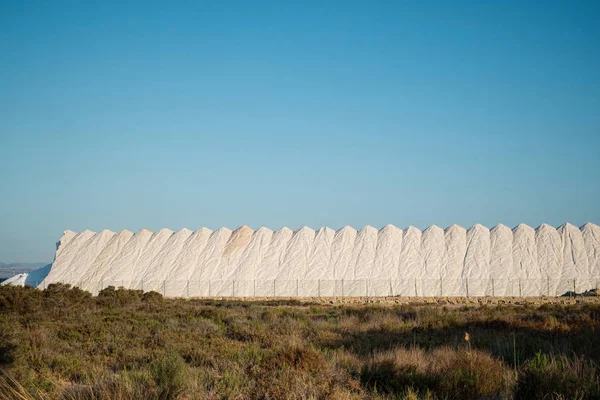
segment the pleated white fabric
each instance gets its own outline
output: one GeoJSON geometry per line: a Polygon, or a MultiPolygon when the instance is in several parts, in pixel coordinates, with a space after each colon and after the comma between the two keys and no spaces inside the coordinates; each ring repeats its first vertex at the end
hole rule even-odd
{"type": "Polygon", "coordinates": [[[273,231],[264,227],[255,231],[245,225],[233,230],[224,227],[214,231],[203,227],[195,232],[185,229],[174,232],[166,228],[154,233],[145,229],[135,233],[128,231],[116,233],[105,230],[98,233],[87,230],[80,233],[66,231],[58,243],[54,262],[41,287],[56,282],[68,283],[96,293],[108,285],[162,292],[170,296],[380,296],[396,295],[417,296],[524,296],[559,295],[572,290],[580,292],[594,288],[600,283],[600,227],[590,222],[579,228],[567,223],[557,228],[544,224],[535,229],[522,223],[513,229],[501,224],[490,229],[478,224],[468,229],[453,225],[444,230],[434,225],[423,231],[411,226],[403,230],[390,224],[379,230],[368,225],[359,231],[347,226],[337,231],[325,227],[316,231],[306,226],[294,231],[286,227],[273,231]]]}

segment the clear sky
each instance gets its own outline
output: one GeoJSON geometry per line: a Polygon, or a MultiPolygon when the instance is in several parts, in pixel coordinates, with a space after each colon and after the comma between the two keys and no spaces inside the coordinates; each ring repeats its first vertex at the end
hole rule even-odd
{"type": "Polygon", "coordinates": [[[519,224],[600,222],[600,2],[568,1],[225,1],[156,2],[148,1],[0,1],[0,261],[52,261],[56,242],[64,230],[171,229],[249,225],[253,227],[333,227],[374,225],[425,226],[519,224]]]}

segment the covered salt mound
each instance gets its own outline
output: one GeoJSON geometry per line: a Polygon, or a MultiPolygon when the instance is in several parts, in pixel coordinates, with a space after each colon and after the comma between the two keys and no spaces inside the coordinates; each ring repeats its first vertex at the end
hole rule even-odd
{"type": "MultiPolygon", "coordinates": [[[[521,296],[560,295],[570,291],[582,292],[596,288],[600,281],[600,226],[588,223],[579,228],[567,223],[557,229],[545,224],[535,229],[523,224],[512,229],[502,224],[489,229],[481,225],[475,225],[469,229],[454,225],[444,229],[432,226],[423,231],[411,226],[403,230],[390,224],[379,230],[368,225],[359,231],[347,226],[337,231],[325,227],[316,231],[306,226],[294,232],[286,227],[273,231],[264,227],[256,230],[243,226],[233,231],[225,227],[214,231],[203,227],[195,232],[185,229],[174,232],[170,230],[113,233],[107,230],[97,233],[86,230],[80,233],[66,231],[58,243],[55,259],[51,267],[35,276],[40,287],[56,282],[68,283],[96,293],[103,287],[111,286],[158,291],[168,296],[359,296],[521,296]]],[[[14,277],[15,284],[29,283],[28,277],[14,277]]]]}
{"type": "Polygon", "coordinates": [[[8,285],[6,284],[21,286],[30,285],[28,286],[36,287],[42,283],[48,274],[53,264],[49,264],[36,270],[32,271],[28,273],[23,273],[15,275],[8,279],[0,283],[0,285],[8,285]]]}
{"type": "Polygon", "coordinates": [[[4,281],[0,282],[0,286],[3,285],[7,285],[24,286],[28,275],[27,273],[21,273],[13,276],[4,281]]]}

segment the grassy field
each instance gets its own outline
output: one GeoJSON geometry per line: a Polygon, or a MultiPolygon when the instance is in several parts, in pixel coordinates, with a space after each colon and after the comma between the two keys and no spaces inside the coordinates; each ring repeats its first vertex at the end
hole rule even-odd
{"type": "Polygon", "coordinates": [[[454,306],[428,305],[348,305],[308,304],[295,301],[268,301],[256,302],[166,299],[154,292],[106,289],[97,296],[62,285],[52,285],[44,291],[7,286],[0,287],[0,399],[381,399],[600,399],[600,306],[596,304],[496,305],[454,306]]]}

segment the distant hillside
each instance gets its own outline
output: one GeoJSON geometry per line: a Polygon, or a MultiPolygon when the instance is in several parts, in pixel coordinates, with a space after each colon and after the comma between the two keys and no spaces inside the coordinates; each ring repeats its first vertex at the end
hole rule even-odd
{"type": "Polygon", "coordinates": [[[10,268],[15,267],[34,268],[38,268],[44,266],[48,264],[48,262],[27,263],[8,263],[0,262],[0,268],[4,268],[6,267],[10,268]]]}
{"type": "Polygon", "coordinates": [[[34,271],[49,264],[50,263],[45,262],[31,263],[8,263],[0,262],[0,279],[5,279],[10,277],[16,274],[34,271]]]}

